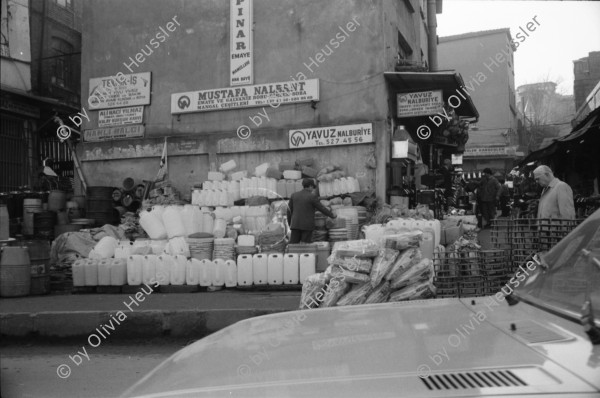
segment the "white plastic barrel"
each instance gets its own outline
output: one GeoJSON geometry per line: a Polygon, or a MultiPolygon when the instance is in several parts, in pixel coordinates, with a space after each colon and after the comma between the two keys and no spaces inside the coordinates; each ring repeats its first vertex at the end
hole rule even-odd
{"type": "Polygon", "coordinates": [[[299,279],[301,284],[303,284],[305,279],[309,276],[316,273],[316,266],[315,257],[314,253],[302,253],[299,257],[299,279]]]}
{"type": "Polygon", "coordinates": [[[156,279],[157,266],[158,262],[158,256],[151,254],[152,255],[147,255],[143,257],[142,275],[142,283],[149,285],[153,284],[156,279]]]}
{"type": "Polygon", "coordinates": [[[98,261],[93,259],[87,259],[84,266],[85,272],[85,286],[98,286],[98,261]]]}
{"type": "Polygon", "coordinates": [[[186,276],[187,258],[182,255],[178,255],[174,257],[175,263],[175,267],[171,269],[171,279],[170,281],[172,285],[181,285],[185,284],[186,280],[186,276]]]}
{"type": "Polygon", "coordinates": [[[120,240],[115,250],[114,254],[114,258],[119,258],[126,259],[131,255],[132,243],[131,241],[127,240],[120,240]]]}
{"type": "Polygon", "coordinates": [[[214,271],[212,283],[213,286],[221,286],[225,285],[225,281],[227,276],[227,268],[224,259],[219,259],[213,260],[214,267],[214,271]]]}
{"type": "Polygon", "coordinates": [[[72,272],[73,286],[78,287],[85,286],[85,267],[86,259],[78,259],[73,263],[72,268],[72,272]]]}
{"type": "Polygon", "coordinates": [[[263,285],[267,284],[268,278],[268,258],[266,254],[255,254],[253,257],[253,280],[254,284],[259,285],[263,285]]]}
{"type": "Polygon", "coordinates": [[[299,257],[298,253],[288,253],[284,255],[283,274],[283,284],[298,284],[299,280],[299,257]]]}
{"type": "Polygon", "coordinates": [[[237,286],[237,266],[234,260],[227,260],[225,261],[226,273],[225,286],[228,287],[233,287],[237,286]]]}
{"type": "Polygon", "coordinates": [[[202,232],[209,233],[213,234],[213,226],[214,220],[212,214],[208,212],[204,212],[202,216],[202,232]]]}
{"type": "Polygon", "coordinates": [[[224,219],[218,218],[217,218],[214,223],[213,231],[212,232],[215,238],[219,239],[220,238],[224,238],[226,233],[226,229],[227,223],[224,219]]]}
{"type": "Polygon", "coordinates": [[[196,286],[199,285],[199,279],[200,265],[201,261],[197,259],[193,258],[188,260],[186,266],[186,285],[196,286]]]}
{"type": "Polygon", "coordinates": [[[162,221],[162,215],[158,216],[156,211],[149,212],[144,210],[140,214],[140,224],[144,230],[148,235],[152,239],[167,239],[167,232],[162,221]]]}
{"type": "Polygon", "coordinates": [[[138,286],[142,284],[142,274],[143,260],[143,256],[139,255],[131,255],[127,260],[127,281],[128,285],[138,286]]]}
{"type": "Polygon", "coordinates": [[[110,270],[110,285],[115,286],[121,286],[127,284],[127,258],[118,258],[111,261],[110,270]]]}
{"type": "Polygon", "coordinates": [[[435,240],[433,231],[427,228],[423,232],[422,239],[420,243],[420,248],[422,252],[422,257],[427,258],[433,260],[434,258],[433,253],[434,255],[434,249],[435,245],[434,244],[435,240]]]}
{"type": "Polygon", "coordinates": [[[212,282],[212,277],[211,273],[214,269],[214,265],[211,260],[204,259],[200,260],[199,279],[199,284],[204,287],[211,286],[212,282]]]}
{"type": "Polygon", "coordinates": [[[162,219],[166,229],[169,239],[180,236],[185,236],[186,232],[183,224],[181,218],[181,208],[178,206],[169,206],[162,215],[162,219]]]}
{"type": "Polygon", "coordinates": [[[253,255],[239,255],[237,259],[237,284],[241,286],[247,286],[252,285],[253,281],[253,255]]]}
{"type": "Polygon", "coordinates": [[[275,199],[278,197],[277,192],[277,180],[273,178],[269,178],[267,182],[267,188],[268,192],[267,193],[267,197],[270,199],[275,199]]]}
{"type": "Polygon", "coordinates": [[[160,285],[169,285],[171,278],[171,270],[174,266],[175,261],[173,257],[166,254],[162,254],[164,255],[158,256],[158,261],[156,265],[156,278],[160,285]]]}
{"type": "Polygon", "coordinates": [[[277,253],[272,253],[268,255],[267,264],[267,283],[270,285],[279,285],[283,284],[284,277],[283,260],[283,254],[277,253]]]}
{"type": "Polygon", "coordinates": [[[291,197],[292,194],[296,192],[296,184],[295,180],[286,180],[286,194],[288,198],[291,197]]]}
{"type": "Polygon", "coordinates": [[[109,286],[110,284],[110,268],[112,261],[111,259],[103,259],[98,262],[98,286],[109,286]]]}

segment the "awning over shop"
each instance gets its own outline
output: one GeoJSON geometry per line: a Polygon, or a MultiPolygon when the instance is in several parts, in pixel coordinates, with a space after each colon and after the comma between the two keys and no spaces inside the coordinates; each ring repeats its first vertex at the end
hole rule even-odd
{"type": "Polygon", "coordinates": [[[457,114],[462,117],[474,119],[473,122],[478,120],[479,114],[471,98],[467,93],[461,75],[454,72],[385,72],[384,76],[393,89],[399,93],[403,93],[434,90],[442,90],[444,100],[447,104],[449,98],[454,95],[458,98],[454,100],[454,103],[460,103],[455,108],[457,114]]]}
{"type": "Polygon", "coordinates": [[[585,141],[588,136],[594,135],[596,139],[600,136],[600,108],[597,108],[578,126],[568,135],[555,139],[553,143],[546,147],[531,153],[522,160],[518,165],[521,166],[531,162],[543,159],[552,155],[560,149],[565,149],[574,145],[585,145],[585,141]]]}

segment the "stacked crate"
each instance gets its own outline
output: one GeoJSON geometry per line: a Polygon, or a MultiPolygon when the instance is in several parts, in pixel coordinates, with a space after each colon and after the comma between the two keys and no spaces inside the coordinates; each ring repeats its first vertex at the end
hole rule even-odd
{"type": "Polygon", "coordinates": [[[498,250],[483,250],[478,252],[479,262],[481,268],[481,272],[484,279],[484,285],[483,290],[485,295],[494,295],[508,282],[513,272],[512,268],[508,259],[509,251],[500,249],[498,250]]]}
{"type": "Polygon", "coordinates": [[[509,250],[479,250],[448,252],[434,252],[434,267],[435,271],[434,284],[437,290],[435,295],[439,298],[452,297],[469,297],[496,294],[512,275],[512,268],[508,259],[509,250]]]}
{"type": "Polygon", "coordinates": [[[513,270],[516,270],[520,264],[524,264],[531,255],[539,251],[538,219],[525,218],[523,219],[514,219],[511,229],[511,257],[513,270]]]}

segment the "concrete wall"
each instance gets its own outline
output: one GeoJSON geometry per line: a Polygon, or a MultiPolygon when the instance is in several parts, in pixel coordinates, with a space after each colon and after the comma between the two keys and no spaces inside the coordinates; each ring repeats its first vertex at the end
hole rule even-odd
{"type": "Polygon", "coordinates": [[[283,105],[276,109],[268,107],[170,115],[171,93],[229,87],[229,2],[220,0],[116,0],[84,1],[82,65],[82,102],[91,120],[82,124],[82,129],[98,128],[98,111],[91,111],[87,104],[89,78],[131,73],[123,62],[130,65],[134,73],[152,71],[151,104],[144,107],[145,139],[79,144],[85,174],[90,185],[118,185],[128,176],[138,179],[155,177],[164,137],[168,137],[170,176],[177,189],[187,193],[192,183],[204,182],[210,168],[230,159],[235,159],[241,169],[252,169],[265,161],[275,163],[311,156],[316,159],[318,168],[336,160],[352,175],[367,176],[365,185],[383,196],[385,189],[385,158],[389,137],[387,88],[383,76],[383,71],[392,70],[397,47],[397,32],[400,25],[406,37],[414,41],[415,54],[420,58],[420,12],[409,14],[403,2],[388,0],[334,0],[319,2],[308,0],[254,0],[254,84],[319,78],[320,101],[313,107],[307,103],[283,105]],[[373,122],[375,144],[368,144],[289,151],[288,134],[289,129],[360,123],[373,122]],[[130,61],[174,16],[179,24],[176,30],[137,67],[130,61]],[[350,20],[358,25],[335,49],[331,43],[350,20]],[[245,140],[238,139],[236,131],[241,124],[252,128],[251,138],[245,140]],[[364,167],[364,162],[373,153],[377,160],[377,173],[364,167]],[[313,61],[318,53],[330,54],[320,63],[313,61]]]}
{"type": "Polygon", "coordinates": [[[450,36],[445,38],[441,38],[438,47],[438,53],[440,69],[454,69],[461,74],[468,90],[480,115],[479,121],[475,126],[479,129],[469,131],[470,137],[466,147],[478,147],[492,145],[505,145],[509,143],[502,133],[511,128],[516,131],[517,124],[516,109],[511,110],[511,103],[514,108],[514,62],[512,56],[508,57],[501,51],[512,54],[512,50],[508,47],[509,39],[506,32],[499,32],[491,34],[450,36]],[[498,61],[497,54],[503,56],[504,61],[498,61]]]}

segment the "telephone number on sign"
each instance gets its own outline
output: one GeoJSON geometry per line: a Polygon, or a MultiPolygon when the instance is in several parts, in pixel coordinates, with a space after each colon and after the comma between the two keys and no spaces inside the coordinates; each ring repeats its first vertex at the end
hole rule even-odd
{"type": "Polygon", "coordinates": [[[363,141],[363,137],[346,137],[344,138],[334,138],[330,139],[320,140],[316,141],[317,145],[330,145],[343,144],[362,143],[363,141]]]}

